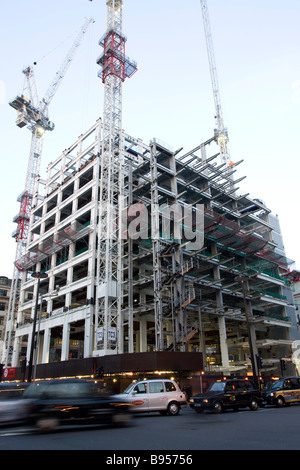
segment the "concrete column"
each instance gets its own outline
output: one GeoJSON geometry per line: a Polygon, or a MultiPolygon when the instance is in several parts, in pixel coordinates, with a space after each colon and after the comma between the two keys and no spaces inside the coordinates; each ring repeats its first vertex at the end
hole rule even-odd
{"type": "Polygon", "coordinates": [[[84,344],[84,358],[93,356],[92,355],[93,345],[93,324],[92,320],[93,316],[92,313],[85,318],[84,344]]]}
{"type": "Polygon", "coordinates": [[[140,323],[140,352],[147,352],[147,321],[145,320],[141,320],[140,323]]]}
{"type": "MultiPolygon", "coordinates": [[[[19,360],[20,342],[20,337],[15,337],[13,347],[12,363],[12,367],[16,367],[19,366],[18,360],[19,360]]],[[[7,351],[7,355],[9,352],[10,351],[7,351]]]]}
{"type": "Polygon", "coordinates": [[[68,360],[69,356],[69,352],[70,332],[70,323],[66,322],[65,322],[63,326],[62,346],[61,355],[61,361],[64,361],[68,360]]]}
{"type": "Polygon", "coordinates": [[[51,333],[51,329],[49,328],[45,328],[44,336],[43,347],[42,363],[49,363],[50,343],[51,333]]]}
{"type": "Polygon", "coordinates": [[[65,306],[68,311],[71,307],[72,301],[72,294],[71,292],[67,292],[65,295],[65,306]]]}
{"type": "Polygon", "coordinates": [[[39,345],[37,351],[37,364],[41,364],[42,362],[43,352],[44,336],[40,331],[39,340],[39,345]]]}
{"type": "Polygon", "coordinates": [[[225,318],[223,317],[219,317],[218,322],[219,330],[220,346],[222,362],[222,366],[225,368],[229,367],[229,359],[227,342],[226,325],[225,318]]]}

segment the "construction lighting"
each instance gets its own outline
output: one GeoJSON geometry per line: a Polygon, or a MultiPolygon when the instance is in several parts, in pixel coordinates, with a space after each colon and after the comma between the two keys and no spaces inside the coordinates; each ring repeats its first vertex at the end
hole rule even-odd
{"type": "Polygon", "coordinates": [[[221,146],[225,146],[226,145],[228,141],[228,137],[224,134],[220,134],[217,139],[218,142],[221,146]]]}
{"type": "Polygon", "coordinates": [[[39,137],[42,137],[44,135],[45,131],[45,129],[43,127],[39,126],[36,127],[36,132],[39,137]]]}

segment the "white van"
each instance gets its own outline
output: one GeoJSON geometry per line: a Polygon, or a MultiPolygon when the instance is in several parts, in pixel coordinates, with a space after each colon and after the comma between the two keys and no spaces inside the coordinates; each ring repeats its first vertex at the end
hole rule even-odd
{"type": "Polygon", "coordinates": [[[132,405],[132,411],[137,412],[151,412],[158,411],[165,416],[166,414],[175,416],[179,413],[180,409],[187,406],[186,396],[185,395],[174,381],[166,379],[153,379],[149,380],[146,380],[135,382],[129,385],[123,393],[115,396],[121,398],[132,405]]]}

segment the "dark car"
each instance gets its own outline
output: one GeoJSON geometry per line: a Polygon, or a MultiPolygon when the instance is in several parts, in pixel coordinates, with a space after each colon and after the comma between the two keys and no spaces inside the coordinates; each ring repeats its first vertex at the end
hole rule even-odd
{"type": "Polygon", "coordinates": [[[270,381],[263,390],[263,404],[270,405],[276,405],[277,407],[281,407],[287,404],[293,403],[300,402],[300,377],[286,377],[284,378],[278,378],[270,381]]]}
{"type": "Polygon", "coordinates": [[[18,423],[22,418],[22,408],[20,405],[20,400],[22,396],[25,389],[27,388],[28,384],[19,382],[10,383],[6,382],[0,384],[0,426],[5,426],[18,423]]]}
{"type": "Polygon", "coordinates": [[[196,412],[200,413],[206,410],[210,410],[219,413],[227,409],[237,410],[240,408],[244,408],[248,407],[252,410],[256,410],[262,403],[262,395],[260,390],[254,386],[254,385],[250,380],[242,379],[230,379],[226,380],[217,380],[211,385],[205,394],[198,395],[191,397],[189,403],[191,408],[193,408],[196,412]]]}
{"type": "Polygon", "coordinates": [[[11,383],[7,382],[4,382],[0,383],[0,401],[7,400],[13,400],[17,399],[21,397],[24,391],[28,386],[28,383],[20,382],[13,382],[11,383]]]}
{"type": "Polygon", "coordinates": [[[107,394],[103,388],[102,382],[97,382],[90,380],[74,379],[57,379],[32,383],[23,394],[21,401],[26,405],[26,416],[24,420],[26,424],[34,425],[41,429],[48,430],[64,424],[115,424],[115,425],[129,423],[131,415],[129,404],[107,394]]]}

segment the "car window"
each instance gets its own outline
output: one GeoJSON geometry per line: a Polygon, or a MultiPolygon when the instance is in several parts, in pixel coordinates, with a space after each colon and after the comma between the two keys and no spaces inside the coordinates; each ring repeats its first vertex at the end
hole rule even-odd
{"type": "Polygon", "coordinates": [[[13,389],[8,389],[6,390],[1,390],[0,395],[0,400],[14,399],[19,398],[22,396],[23,390],[13,389]]]}
{"type": "Polygon", "coordinates": [[[228,392],[235,391],[236,389],[236,384],[231,382],[229,382],[226,384],[225,391],[228,392]]]}
{"type": "Polygon", "coordinates": [[[41,382],[43,383],[35,382],[37,383],[33,383],[24,391],[23,396],[25,398],[39,398],[46,390],[48,386],[48,383],[46,382],[41,382]]]}
{"type": "Polygon", "coordinates": [[[176,388],[175,384],[171,382],[165,382],[165,387],[167,392],[175,392],[177,391],[176,388]]]}
{"type": "Polygon", "coordinates": [[[209,388],[208,390],[210,391],[219,392],[217,391],[223,392],[225,388],[225,385],[227,385],[223,382],[214,382],[209,388]]]}
{"type": "Polygon", "coordinates": [[[23,397],[26,398],[45,398],[49,399],[60,398],[74,398],[88,396],[91,391],[89,383],[83,382],[61,382],[49,383],[46,382],[42,383],[31,384],[28,389],[24,392],[23,397]]]}
{"type": "Polygon", "coordinates": [[[102,382],[98,383],[92,383],[90,384],[91,388],[91,392],[94,396],[99,397],[103,396],[104,395],[110,394],[110,390],[107,384],[103,384],[102,382]]]}
{"type": "Polygon", "coordinates": [[[76,393],[76,387],[78,390],[77,384],[55,383],[50,383],[43,393],[42,392],[41,398],[53,399],[54,398],[65,398],[71,396],[75,397],[76,393]]]}
{"type": "Polygon", "coordinates": [[[298,389],[300,388],[299,381],[297,378],[293,378],[292,380],[291,378],[291,388],[294,389],[298,389]]]}
{"type": "Polygon", "coordinates": [[[291,389],[291,382],[288,378],[288,380],[285,380],[284,383],[283,388],[288,390],[291,389]]]}
{"type": "Polygon", "coordinates": [[[145,393],[147,392],[146,383],[140,383],[142,384],[138,384],[134,387],[134,391],[138,393],[145,393]]]}
{"type": "Polygon", "coordinates": [[[163,382],[149,382],[149,393],[157,393],[164,392],[163,382]]]}
{"type": "Polygon", "coordinates": [[[280,388],[283,386],[283,379],[281,379],[277,380],[268,382],[265,388],[267,389],[271,389],[280,388]]]}
{"type": "Polygon", "coordinates": [[[247,390],[247,388],[245,382],[241,381],[238,381],[237,383],[236,390],[239,391],[243,391],[247,390]]]}
{"type": "Polygon", "coordinates": [[[55,398],[65,396],[64,389],[65,389],[65,385],[63,384],[48,384],[48,387],[46,388],[44,393],[43,393],[41,398],[55,398]]]}
{"type": "Polygon", "coordinates": [[[251,390],[256,388],[254,384],[252,384],[254,383],[248,380],[247,379],[244,383],[245,389],[247,390],[251,390]]]}
{"type": "Polygon", "coordinates": [[[86,382],[78,383],[67,383],[65,387],[61,389],[61,392],[63,396],[72,398],[89,396],[91,393],[91,387],[89,383],[84,383],[86,382]]]}
{"type": "Polygon", "coordinates": [[[134,384],[131,383],[131,384],[127,386],[123,393],[126,394],[130,393],[133,389],[134,388],[134,384]]]}

